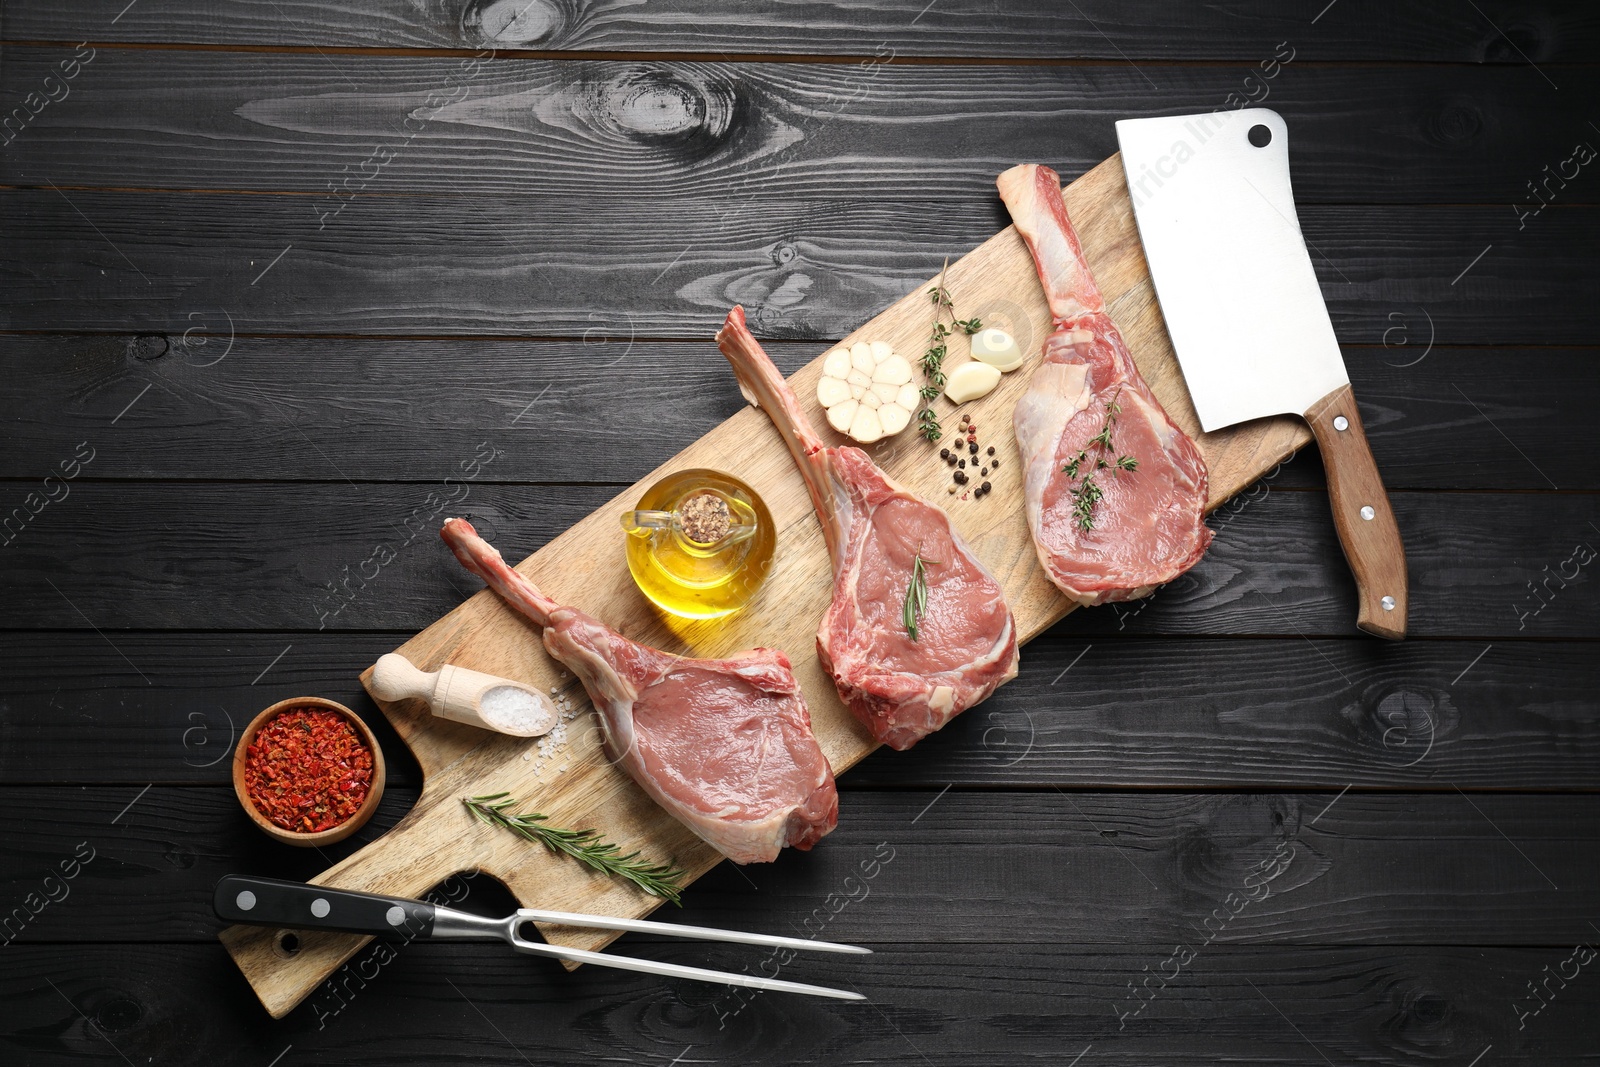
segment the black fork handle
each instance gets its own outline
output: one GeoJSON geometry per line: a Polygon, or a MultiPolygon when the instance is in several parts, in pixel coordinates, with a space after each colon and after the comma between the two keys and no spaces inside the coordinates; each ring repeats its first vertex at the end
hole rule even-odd
{"type": "Polygon", "coordinates": [[[229,874],[218,881],[214,894],[214,912],[223,920],[244,924],[361,933],[394,940],[410,940],[429,937],[433,932],[436,907],[417,900],[363,893],[297,882],[229,874]]]}

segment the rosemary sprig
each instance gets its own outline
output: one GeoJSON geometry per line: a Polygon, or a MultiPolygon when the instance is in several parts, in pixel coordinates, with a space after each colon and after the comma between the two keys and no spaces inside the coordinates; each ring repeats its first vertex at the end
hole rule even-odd
{"type": "Polygon", "coordinates": [[[547,826],[547,816],[535,813],[511,813],[507,810],[519,803],[504,792],[496,794],[462,798],[462,803],[483,823],[504,827],[529,840],[541,843],[551,850],[564,853],[603,873],[628,880],[646,892],[666,899],[681,907],[681,881],[687,876],[682,870],[663,864],[654,864],[639,860],[637,851],[622,856],[618,845],[603,840],[599,831],[592,829],[573,830],[547,826]]]}
{"type": "Polygon", "coordinates": [[[939,396],[946,383],[946,376],[941,369],[947,352],[947,339],[960,331],[969,336],[982,329],[982,322],[976,317],[965,320],[956,318],[952,300],[944,284],[948,263],[947,258],[935,286],[927,291],[934,306],[934,317],[929,346],[919,361],[928,380],[920,391],[921,398],[928,403],[918,412],[919,433],[932,443],[942,437],[942,429],[931,402],[939,396]],[[947,311],[954,325],[946,325],[943,320],[947,311]]]}
{"type": "Polygon", "coordinates": [[[926,611],[928,594],[925,565],[939,565],[938,561],[926,560],[920,556],[920,549],[914,560],[912,572],[903,607],[903,622],[910,640],[916,643],[919,635],[919,623],[926,611]]]}
{"type": "Polygon", "coordinates": [[[1115,424],[1121,409],[1117,401],[1121,391],[1120,386],[1106,406],[1106,414],[1099,432],[1062,469],[1072,479],[1080,483],[1069,490],[1073,503],[1074,517],[1081,530],[1088,531],[1094,528],[1094,509],[1103,497],[1103,491],[1095,476],[1102,470],[1110,470],[1113,476],[1123,471],[1134,472],[1138,466],[1138,459],[1125,455],[1117,455],[1109,460],[1105,457],[1114,451],[1112,436],[1115,424]],[[1086,470],[1084,464],[1090,464],[1090,451],[1096,452],[1092,463],[1086,470]]]}

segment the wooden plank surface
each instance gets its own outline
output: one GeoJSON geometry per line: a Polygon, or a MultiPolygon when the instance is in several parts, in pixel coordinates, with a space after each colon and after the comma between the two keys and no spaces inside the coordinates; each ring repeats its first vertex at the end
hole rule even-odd
{"type": "MultiPolygon", "coordinates": [[[[441,483],[457,460],[442,453],[428,483],[345,483],[335,457],[326,482],[257,484],[226,482],[101,483],[76,480],[66,500],[46,506],[0,554],[0,572],[13,608],[42,626],[68,629],[119,628],[335,631],[421,628],[478,587],[438,542],[435,527],[463,487],[441,483]],[[115,582],[99,577],[115,566],[115,582]]],[[[1564,564],[1581,544],[1600,549],[1593,493],[1549,492],[1536,467],[1528,466],[1512,492],[1437,493],[1397,492],[1391,496],[1407,540],[1413,594],[1411,633],[1422,637],[1590,638],[1600,623],[1600,601],[1588,594],[1588,568],[1564,564]]],[[[1078,614],[1062,625],[1071,633],[1351,636],[1354,617],[1353,587],[1328,517],[1327,495],[1319,488],[1279,488],[1275,478],[1208,519],[1220,534],[1194,569],[1151,599],[1078,614]]],[[[470,483],[454,508],[491,530],[513,560],[595,510],[622,511],[624,490],[616,485],[470,483]]],[[[1474,448],[1528,464],[1493,428],[1473,415],[1474,448]]],[[[697,631],[660,637],[679,649],[698,645],[697,631]]],[[[39,482],[32,480],[13,489],[13,506],[22,505],[39,482]]],[[[338,440],[331,434],[312,437],[325,452],[338,440]]],[[[986,516],[970,507],[958,516],[986,516]]]]}
{"type": "Polygon", "coordinates": [[[927,5],[919,0],[850,5],[810,2],[732,9],[708,0],[689,0],[643,5],[611,0],[567,6],[548,0],[451,0],[381,9],[352,0],[283,3],[273,10],[245,0],[182,0],[122,13],[119,0],[92,0],[68,6],[29,0],[8,6],[5,39],[265,45],[303,48],[439,48],[726,53],[827,54],[883,58],[891,55],[960,57],[1239,60],[1254,64],[1284,37],[1300,42],[1319,60],[1355,58],[1468,63],[1585,62],[1592,60],[1600,31],[1592,11],[1581,4],[1482,0],[1482,18],[1444,17],[1430,3],[1345,0],[1336,19],[1262,0],[1216,7],[1181,5],[1143,9],[1107,0],[1081,0],[1065,7],[1043,0],[994,7],[970,2],[927,5]]]}
{"type": "MultiPolygon", "coordinates": [[[[745,303],[759,336],[776,339],[834,339],[844,335],[937,272],[944,257],[969,252],[1007,222],[997,197],[952,203],[908,196],[896,202],[783,200],[758,195],[719,202],[669,199],[539,201],[537,213],[507,197],[366,197],[321,231],[314,196],[61,191],[45,188],[9,192],[11,254],[29,266],[10,277],[2,329],[180,333],[227,311],[240,332],[433,335],[612,336],[707,338],[731,302],[745,303]]],[[[1430,307],[1440,344],[1591,344],[1600,332],[1600,307],[1589,297],[1588,268],[1600,238],[1600,208],[1552,204],[1521,233],[1510,201],[1492,206],[1307,206],[1298,212],[1339,338],[1346,343],[1381,344],[1394,312],[1417,317],[1430,307]]]]}
{"type": "MultiPolygon", "coordinates": [[[[1589,939],[1599,628],[1588,567],[1566,585],[1550,577],[1594,520],[1593,388],[1594,168],[1549,185],[1556,203],[1520,224],[1536,183],[1589,141],[1600,16],[1560,0],[1212,5],[796,3],[734,10],[687,0],[525,6],[525,0],[408,3],[14,1],[0,21],[0,95],[9,114],[45,89],[44,66],[94,41],[95,59],[21,131],[1,135],[0,505],[17,506],[80,440],[100,448],[95,463],[0,556],[1,915],[38,897],[46,872],[87,838],[102,856],[0,954],[0,1061],[24,1063],[662,1063],[1216,1063],[1582,1063],[1600,1046],[1584,972],[1527,1019],[1529,989],[1589,939]],[[327,861],[240,828],[205,746],[271,697],[323,691],[376,718],[397,784],[370,836],[400,820],[422,779],[404,747],[360,691],[354,672],[473,588],[434,547],[415,545],[320,633],[307,595],[393,538],[491,422],[501,454],[469,497],[523,554],[738,409],[705,338],[731,299],[766,312],[757,329],[789,371],[1005,224],[988,183],[1000,139],[1076,175],[1115,146],[1109,121],[1124,114],[1222,108],[1238,90],[1289,116],[1301,212],[1381,465],[1420,540],[1425,638],[1394,648],[1358,639],[1313,452],[1211,518],[1221,537],[1200,584],[1114,611],[1076,613],[1028,646],[1017,682],[911,754],[875,753],[841,779],[849,817],[825,850],[757,873],[721,865],[695,884],[680,919],[783,933],[839,892],[852,861],[887,839],[898,859],[829,926],[881,950],[858,967],[811,960],[794,977],[859,986],[873,1003],[849,1007],[762,996],[735,1013],[721,990],[509,957],[474,946],[412,946],[382,966],[371,945],[286,1020],[269,1020],[210,933],[203,906],[220,871],[308,877],[327,861]],[[1337,863],[1225,935],[1120,1030],[1114,1008],[1219,897],[1218,873],[1280,813],[1337,863]],[[451,122],[433,121],[320,233],[328,190],[400,124],[405,90],[435,87],[477,49],[487,56],[451,122]],[[648,443],[591,424],[585,449],[515,419],[537,395],[559,419],[606,421],[596,387],[631,340],[617,403],[684,414],[648,443]],[[485,122],[485,101],[536,87],[587,106],[485,122]],[[1011,906],[988,849],[1010,856],[1033,911],[1011,906]],[[231,355],[181,341],[219,338],[235,317],[231,355]],[[606,272],[589,274],[570,246],[596,249],[606,272]],[[1266,78],[1281,41],[1296,57],[1266,78]]],[[[760,963],[744,951],[631,940],[621,950],[737,969],[760,963]]],[[[503,914],[511,895],[478,877],[465,906],[503,914]]]]}
{"type": "MultiPolygon", "coordinates": [[[[1204,923],[1264,860],[1269,890],[1212,932],[1218,944],[1387,944],[1560,945],[1582,928],[1593,902],[1592,859],[1583,845],[1600,833],[1600,796],[1480,794],[1468,799],[1446,784],[1429,793],[1316,790],[1252,796],[1212,792],[950,789],[851,789],[846,778],[840,824],[825,848],[738,870],[725,864],[686,894],[686,907],[657,913],[668,921],[746,929],[772,913],[803,917],[887,841],[894,859],[872,882],[896,907],[844,910],[828,925],[832,939],[881,945],[959,943],[1022,945],[1042,941],[1103,944],[1171,942],[1204,923]],[[1009,819],[1033,828],[1026,838],[995,833],[1009,819]]],[[[208,890],[234,863],[308,878],[322,862],[313,849],[292,853],[242,833],[245,818],[226,787],[156,787],[107,831],[137,790],[125,787],[0,787],[0,811],[19,828],[0,864],[0,893],[22,898],[74,827],[89,827],[96,857],[72,883],[76,909],[46,909],[28,924],[12,945],[209,939],[217,928],[208,890]],[[249,843],[242,855],[228,845],[236,837],[249,843]]],[[[384,810],[391,824],[418,795],[409,788],[384,810]]],[[[484,944],[476,949],[484,960],[507,950],[484,944]]],[[[540,847],[516,840],[514,850],[537,854],[540,847]]]]}
{"type": "MultiPolygon", "coordinates": [[[[960,718],[918,746],[915,760],[881,750],[841,779],[848,788],[973,787],[1327,788],[1587,790],[1600,786],[1600,742],[1593,729],[1600,707],[1592,682],[1594,646],[1588,641],[1506,640],[1479,642],[1411,639],[1396,647],[1358,639],[1131,637],[1125,633],[1084,637],[1063,624],[1030,643],[1019,676],[974,714],[960,718]],[[1225,693],[1206,693],[1210,677],[1225,667],[1231,680],[1225,693]]],[[[421,774],[357,680],[357,669],[404,641],[406,633],[327,633],[118,632],[114,649],[94,631],[10,632],[0,644],[0,676],[6,680],[7,708],[0,726],[0,784],[226,784],[229,773],[224,755],[252,712],[295,694],[318,693],[357,709],[381,735],[392,787],[420,787],[421,774]],[[151,681],[147,686],[130,670],[129,660],[151,681]]],[[[395,800],[396,819],[411,802],[395,800]]]]}
{"type": "MultiPolygon", "coordinates": [[[[157,83],[149,79],[146,51],[105,49],[73,83],[81,88],[43,110],[0,156],[0,181],[33,186],[289,191],[317,194],[303,209],[315,223],[327,212],[333,226],[371,197],[423,193],[626,201],[658,197],[710,199],[737,206],[747,199],[827,199],[895,203],[914,188],[918,198],[970,205],[993,199],[993,176],[1018,159],[1045,160],[1066,176],[1082,173],[1117,150],[1116,119],[1224,106],[1246,77],[1236,65],[1130,67],[1122,62],[1083,67],[917,65],[841,70],[836,64],[501,60],[463,71],[456,58],[293,55],[206,52],[188,55],[157,83]],[[107,153],[106,141],[139,146],[137,152],[107,153]],[[1038,121],[1040,115],[1073,115],[1073,121],[1038,121]]],[[[1527,159],[1547,156],[1557,165],[1588,132],[1586,102],[1600,92],[1600,67],[1565,69],[1559,94],[1526,65],[1488,69],[1465,88],[1454,69],[1386,65],[1326,66],[1300,58],[1283,65],[1255,94],[1289,122],[1296,203],[1505,203],[1531,199],[1527,159]]],[[[0,100],[18,101],[77,48],[18,50],[0,76],[0,100]]],[[[1563,203],[1595,203],[1600,193],[1574,180],[1556,198],[1563,203]]]]}
{"type": "MultiPolygon", "coordinates": [[[[242,1047],[334,1066],[446,1061],[562,1067],[591,1058],[665,1064],[679,1054],[762,1067],[800,1063],[987,1065],[1001,1048],[1011,1063],[1063,1064],[1084,1051],[1108,1064],[1188,1067],[1235,1061],[1291,1064],[1354,1063],[1412,1067],[1420,1060],[1466,1066],[1492,1046],[1494,1062],[1542,1067],[1593,1062],[1592,1006],[1577,987],[1564,990],[1520,1028],[1513,1006],[1534,1004],[1525,984],[1569,959],[1571,942],[1541,948],[1245,946],[1211,945],[1137,1017],[1120,1029],[1115,1007],[1129,1012],[1126,986],[1172,957],[1171,942],[1138,944],[980,944],[887,946],[855,966],[814,959],[792,973],[872,991],[873,1004],[844,1005],[761,996],[745,1004],[704,986],[672,985],[595,967],[567,976],[552,965],[471,945],[413,944],[389,957],[363,957],[358,970],[321,989],[312,1007],[288,1020],[269,1021],[240,989],[228,963],[207,946],[101,944],[63,953],[59,946],[16,946],[0,955],[0,981],[19,992],[0,1002],[5,1046],[31,1064],[113,1059],[107,1037],[129,1056],[158,1062],[178,1033],[197,1062],[223,1062],[242,1047]],[[61,995],[36,981],[50,971],[61,995]]],[[[749,961],[731,950],[632,943],[630,949],[672,962],[736,968],[749,961]]],[[[874,895],[861,907],[882,908],[874,895]]]]}
{"type": "MultiPolygon", "coordinates": [[[[832,590],[831,565],[808,497],[783,445],[760,411],[747,407],[523,562],[520,567],[556,602],[579,605],[637,641],[711,657],[759,645],[788,651],[805,694],[818,741],[837,774],[847,770],[877,746],[845,709],[817,658],[813,637],[832,590]],[[762,603],[716,625],[671,623],[649,608],[618,561],[617,515],[667,472],[700,467],[735,470],[766,502],[778,532],[779,556],[762,603]]],[[[693,879],[720,861],[720,855],[651,801],[600,750],[597,730],[569,742],[560,767],[542,771],[523,758],[529,744],[437,720],[415,701],[378,702],[420,763],[427,780],[418,805],[394,832],[318,877],[326,884],[375,892],[414,893],[460,869],[483,869],[505,882],[526,906],[601,914],[647,915],[661,900],[605,886],[557,861],[540,863],[505,847],[506,834],[474,828],[458,801],[463,792],[511,792],[562,825],[579,816],[627,849],[669,858],[693,879]]],[[[1201,436],[1151,288],[1119,159],[1114,156],[1065,189],[1069,212],[1098,285],[1146,379],[1173,419],[1192,433],[1207,457],[1212,507],[1228,500],[1305,443],[1310,435],[1301,421],[1284,416],[1201,436]]],[[[965,406],[1008,462],[990,477],[1003,508],[957,497],[944,502],[955,526],[1001,582],[1024,644],[1072,608],[1042,574],[1021,507],[1021,465],[1002,428],[1026,386],[1026,375],[1015,374],[984,399],[965,406]]],[[[401,647],[402,654],[426,671],[449,662],[571,693],[582,709],[585,694],[547,654],[530,627],[493,594],[483,590],[401,647]]],[[[1031,258],[1015,231],[1008,228],[950,266],[945,282],[969,309],[1005,300],[1009,329],[1026,352],[1041,344],[1051,325],[1031,258]]],[[[293,961],[279,959],[272,932],[235,927],[222,938],[271,1013],[283,1015],[364,942],[349,936],[316,937],[293,961]]],[[[950,475],[922,440],[902,435],[876,445],[873,456],[896,481],[932,499],[950,475]]],[[[916,353],[930,328],[926,297],[922,286],[844,340],[884,340],[903,353],[916,353]]],[[[821,355],[791,379],[805,409],[820,420],[815,394],[821,355]]],[[[605,932],[543,929],[553,942],[595,949],[614,939],[605,932]]]]}
{"type": "MultiPolygon", "coordinates": [[[[727,365],[705,339],[666,343],[601,329],[574,341],[230,337],[226,318],[214,312],[192,319],[192,334],[15,335],[0,342],[0,368],[17,408],[0,426],[0,479],[44,477],[37,456],[68,456],[94,425],[110,419],[147,385],[153,386],[115,426],[115,446],[99,451],[84,479],[215,479],[221,471],[237,481],[415,481],[420,473],[439,476],[486,441],[499,451],[477,484],[573,482],[627,484],[737,411],[743,401],[728,387],[727,365]],[[652,431],[645,435],[609,416],[627,410],[652,431]],[[345,385],[359,377],[364,387],[354,394],[345,385]]],[[[1484,489],[1519,490],[1543,484],[1539,470],[1564,490],[1600,491],[1600,475],[1582,419],[1600,406],[1599,349],[1431,345],[1430,311],[1412,308],[1385,313],[1385,335],[1377,346],[1346,346],[1344,355],[1370,438],[1390,490],[1484,489]],[[1498,434],[1502,432],[1528,456],[1538,456],[1536,469],[1498,434]]],[[[1320,487],[1324,480],[1313,449],[1273,477],[1271,488],[1320,487]]],[[[816,355],[815,342],[775,342],[766,346],[780,368],[790,374],[816,355]]],[[[101,498],[98,506],[114,511],[150,507],[132,489],[127,496],[101,498]]],[[[142,493],[153,499],[176,490],[153,485],[142,493]]],[[[325,505],[309,497],[302,506],[318,510],[325,505]]]]}

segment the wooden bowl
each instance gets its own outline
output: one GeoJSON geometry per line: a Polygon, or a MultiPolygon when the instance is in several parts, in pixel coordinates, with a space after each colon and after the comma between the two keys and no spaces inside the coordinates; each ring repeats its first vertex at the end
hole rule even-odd
{"type": "Polygon", "coordinates": [[[374,734],[361,718],[342,704],[321,697],[297,697],[280,701],[258,714],[243,731],[235,751],[232,764],[232,779],[237,798],[249,818],[268,836],[289,845],[307,847],[337,842],[351,835],[369,820],[376,811],[384,790],[386,771],[382,751],[374,734]],[[345,822],[323,831],[301,832],[287,830],[275,824],[259,811],[247,793],[244,773],[246,754],[250,745],[261,728],[277,714],[293,707],[307,707],[336,712],[350,722],[373,754],[372,780],[367,796],[358,810],[345,822]]]}

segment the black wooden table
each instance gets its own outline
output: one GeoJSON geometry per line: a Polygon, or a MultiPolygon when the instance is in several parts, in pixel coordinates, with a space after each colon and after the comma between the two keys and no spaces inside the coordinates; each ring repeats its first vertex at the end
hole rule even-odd
{"type": "MultiPolygon", "coordinates": [[[[0,1062],[22,1064],[1110,1063],[1567,1064],[1598,1061],[1600,748],[1597,462],[1600,12],[1580,0],[1357,0],[1131,5],[1116,0],[742,4],[527,0],[11,0],[3,20],[0,229],[4,242],[0,711],[0,1062]],[[1413,638],[1393,646],[1360,636],[1313,449],[1215,516],[1216,544],[1189,576],[1144,603],[1076,613],[1026,649],[1018,680],[909,754],[880,753],[842,778],[840,829],[817,851],[744,871],[724,864],[688,892],[683,921],[785,932],[811,920],[879,952],[861,965],[815,961],[801,977],[856,983],[871,1002],[845,1005],[557,967],[482,946],[418,945],[359,957],[283,1022],[270,1021],[216,940],[208,891],[224,872],[307,877],[391,827],[417,797],[418,769],[356,682],[357,672],[472,591],[432,538],[444,508],[465,512],[516,557],[542,543],[737,409],[708,335],[737,300],[789,370],[1006,224],[991,179],[1014,161],[1047,161],[1070,179],[1115,151],[1114,119],[1256,103],[1287,117],[1301,219],[1410,553],[1413,638]],[[228,787],[228,747],[242,721],[277,698],[320,693],[354,706],[380,730],[392,777],[379,817],[353,840],[316,852],[279,847],[248,826],[228,787]],[[483,445],[496,453],[456,504],[442,482],[483,445]]],[[[626,939],[621,950],[722,967],[755,966],[751,952],[626,939]]],[[[471,909],[509,908],[505,891],[481,876],[444,887],[471,909]]]]}

